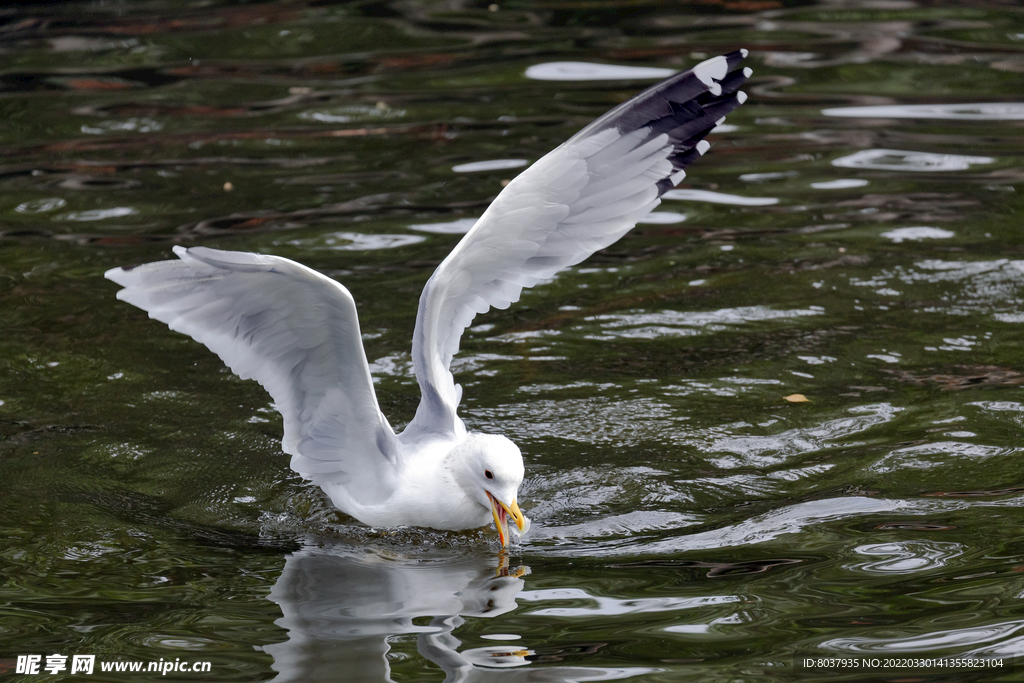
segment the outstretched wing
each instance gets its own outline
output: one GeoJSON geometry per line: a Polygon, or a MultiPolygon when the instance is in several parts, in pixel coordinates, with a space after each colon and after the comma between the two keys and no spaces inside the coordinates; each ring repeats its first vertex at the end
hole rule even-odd
{"type": "Polygon", "coordinates": [[[398,457],[394,432],[379,409],[363,348],[355,305],[351,294],[341,284],[291,260],[272,256],[210,249],[174,247],[178,259],[109,270],[104,276],[124,287],[116,297],[145,310],[154,318],[208,346],[242,379],[255,379],[269,391],[284,419],[283,450],[292,455],[291,468],[319,483],[325,479],[344,484],[356,498],[368,502],[386,497],[398,457]]]}
{"type": "Polygon", "coordinates": [[[520,174],[503,190],[430,278],[420,298],[413,344],[414,369],[423,395],[409,432],[461,433],[465,429],[455,411],[462,395],[450,372],[450,361],[459,348],[461,335],[474,317],[492,307],[507,308],[528,287],[614,243],[660,203],[659,197],[685,177],[684,169],[709,148],[704,136],[747,97],[737,90],[750,75],[750,70],[736,68],[747,52],[742,50],[707,61],[661,82],[605,114],[520,174]]]}

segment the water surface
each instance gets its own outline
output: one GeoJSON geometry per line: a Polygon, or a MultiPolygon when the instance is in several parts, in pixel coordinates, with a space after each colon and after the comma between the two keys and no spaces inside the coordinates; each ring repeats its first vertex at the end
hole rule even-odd
{"type": "MultiPolygon", "coordinates": [[[[1004,663],[1000,668],[914,670],[915,680],[1019,680],[1024,646],[1024,466],[1019,438],[1024,423],[1024,251],[1020,225],[1024,12],[994,1],[944,8],[913,2],[768,2],[674,3],[69,3],[7,8],[0,33],[0,321],[0,671],[13,674],[18,655],[95,654],[100,661],[210,661],[212,674],[171,673],[167,680],[593,680],[906,679],[901,670],[801,671],[803,657],[975,657],[1004,663]],[[419,398],[408,353],[417,297],[430,273],[508,180],[598,115],[665,74],[738,47],[751,49],[750,100],[711,136],[712,149],[649,219],[620,242],[525,295],[519,305],[476,318],[454,363],[470,428],[507,434],[522,446],[528,472],[520,500],[534,527],[506,559],[499,557],[494,533],[369,529],[342,515],[290,470],[280,449],[281,421],[260,386],[234,378],[208,350],[115,300],[105,269],[169,257],[175,243],[274,253],[301,261],[344,282],[356,298],[381,407],[397,428],[410,419],[419,398]]],[[[122,681],[140,676],[97,671],[92,679],[122,681]]]]}

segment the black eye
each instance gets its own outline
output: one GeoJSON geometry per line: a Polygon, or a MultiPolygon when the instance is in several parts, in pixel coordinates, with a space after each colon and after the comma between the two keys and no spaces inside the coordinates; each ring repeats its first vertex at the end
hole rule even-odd
{"type": "Polygon", "coordinates": [[[485,470],[485,474],[486,478],[491,479],[493,479],[494,478],[492,472],[489,470],[485,470]]]}

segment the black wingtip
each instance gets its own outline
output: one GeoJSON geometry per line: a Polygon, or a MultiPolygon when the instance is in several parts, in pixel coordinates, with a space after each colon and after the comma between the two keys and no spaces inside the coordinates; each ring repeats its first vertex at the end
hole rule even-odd
{"type": "MultiPolygon", "coordinates": [[[[751,74],[749,69],[740,67],[741,60],[747,55],[747,50],[738,50],[723,56],[730,70],[714,82],[719,86],[713,90],[702,82],[703,89],[697,94],[684,101],[679,101],[678,96],[688,94],[689,86],[678,89],[671,87],[665,88],[662,94],[666,102],[661,103],[661,116],[645,124],[653,134],[667,133],[673,145],[673,151],[670,157],[674,175],[686,168],[699,158],[707,148],[707,143],[702,141],[724,117],[742,104],[746,99],[746,94],[739,90],[751,74]]],[[[669,177],[658,183],[659,196],[673,187],[669,177]]],[[[683,85],[690,70],[663,82],[670,85],[675,78],[683,85]]]]}
{"type": "Polygon", "coordinates": [[[582,130],[579,135],[585,136],[613,127],[623,131],[637,130],[663,120],[673,114],[672,109],[691,102],[701,105],[713,103],[718,99],[736,92],[749,75],[749,70],[738,68],[747,50],[737,50],[724,55],[709,59],[657,83],[628,101],[613,109],[582,130]]]}
{"type": "Polygon", "coordinates": [[[694,162],[707,149],[707,143],[702,141],[721,121],[724,116],[742,104],[747,96],[739,90],[751,74],[750,69],[741,66],[741,62],[748,54],[747,50],[741,49],[705,61],[658,83],[610,111],[582,130],[574,138],[584,138],[612,128],[617,129],[621,136],[640,131],[646,132],[639,140],[650,140],[657,136],[666,135],[672,148],[668,156],[672,164],[672,176],[659,180],[657,186],[659,196],[672,187],[671,177],[682,178],[679,172],[694,162]]]}
{"type": "Polygon", "coordinates": [[[723,55],[727,61],[728,67],[728,71],[734,71],[743,59],[749,55],[749,51],[743,48],[731,52],[723,55]]]}

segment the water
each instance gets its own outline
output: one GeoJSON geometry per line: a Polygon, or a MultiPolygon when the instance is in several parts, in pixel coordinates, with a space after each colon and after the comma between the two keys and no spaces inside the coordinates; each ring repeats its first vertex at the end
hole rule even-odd
{"type": "Polygon", "coordinates": [[[945,8],[915,3],[504,3],[203,3],[153,2],[31,5],[4,10],[0,78],[0,303],[4,332],[0,339],[0,669],[12,680],[75,679],[85,674],[15,675],[19,655],[96,655],[95,680],[144,680],[146,675],[100,671],[99,662],[210,663],[210,673],[169,672],[166,680],[516,680],[1018,680],[1024,647],[1024,467],[1019,438],[1024,421],[1024,251],[1019,223],[1024,16],[1016,6],[982,2],[945,8]],[[521,444],[529,471],[520,500],[534,527],[508,558],[499,558],[493,533],[368,529],[343,516],[290,470],[280,448],[281,422],[260,386],[235,379],[207,350],[117,301],[105,269],[169,257],[173,243],[260,251],[294,258],[346,282],[357,301],[382,409],[397,427],[411,418],[418,397],[408,352],[416,299],[429,274],[507,180],[595,117],[664,73],[741,46],[751,49],[750,99],[712,138],[712,150],[650,220],[606,251],[524,296],[520,305],[477,318],[455,363],[470,427],[507,434],[521,444]],[[982,658],[989,668],[806,669],[800,662],[813,658],[982,658]]]}

